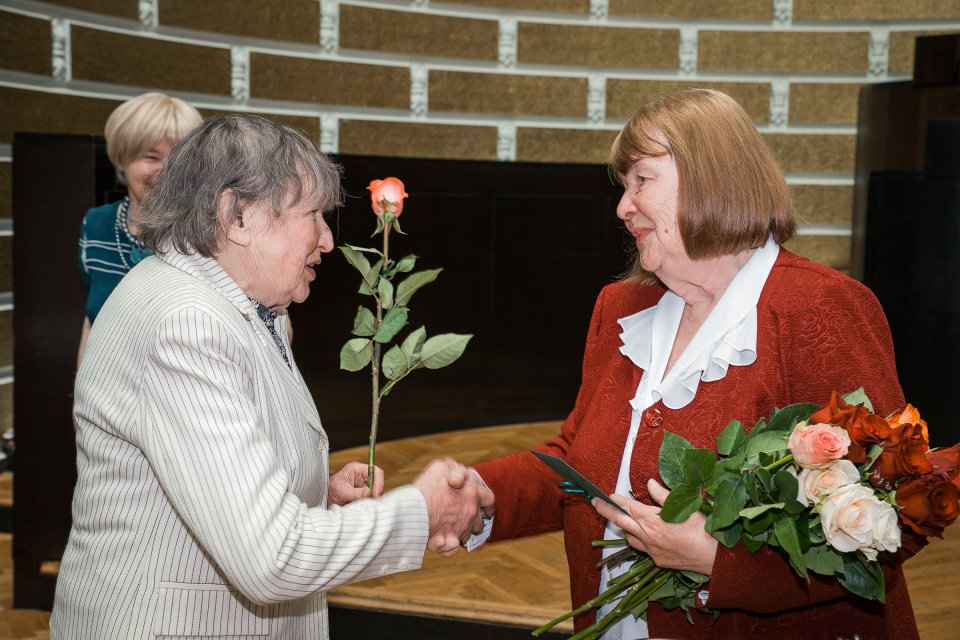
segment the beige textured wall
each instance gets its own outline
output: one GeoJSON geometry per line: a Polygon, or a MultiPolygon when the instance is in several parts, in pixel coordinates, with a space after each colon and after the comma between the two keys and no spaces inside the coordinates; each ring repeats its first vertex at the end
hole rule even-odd
{"type": "Polygon", "coordinates": [[[266,114],[305,131],[327,151],[356,154],[512,161],[602,162],[616,132],[639,105],[663,91],[692,86],[716,87],[743,103],[786,171],[802,232],[789,248],[841,270],[849,265],[857,94],[861,84],[910,78],[916,35],[960,32],[960,0],[445,0],[50,0],[0,0],[0,430],[11,425],[13,316],[11,260],[11,139],[14,131],[101,133],[106,116],[120,101],[154,88],[191,100],[206,115],[227,111],[266,114]]]}

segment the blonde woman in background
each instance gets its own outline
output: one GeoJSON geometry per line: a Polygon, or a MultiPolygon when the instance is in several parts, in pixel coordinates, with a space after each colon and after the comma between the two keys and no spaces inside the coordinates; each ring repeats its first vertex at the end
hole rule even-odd
{"type": "Polygon", "coordinates": [[[143,198],[169,155],[171,148],[203,121],[197,110],[182,100],[152,91],[124,102],[111,113],[105,127],[108,157],[115,168],[119,182],[127,187],[127,196],[121,200],[90,209],[85,214],[79,241],[79,266],[86,292],[85,315],[78,354],[78,366],[83,354],[91,326],[105,301],[124,275],[136,264],[151,253],[137,238],[138,227],[135,221],[143,198]]]}

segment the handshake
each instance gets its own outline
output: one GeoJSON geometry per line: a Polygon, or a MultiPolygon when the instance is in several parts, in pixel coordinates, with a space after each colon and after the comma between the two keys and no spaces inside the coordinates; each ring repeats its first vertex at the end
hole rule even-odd
{"type": "Polygon", "coordinates": [[[483,531],[483,517],[492,518],[494,510],[494,496],[474,469],[465,467],[450,458],[432,461],[412,484],[424,495],[429,517],[429,536],[427,548],[447,556],[452,555],[474,534],[483,531]]]}

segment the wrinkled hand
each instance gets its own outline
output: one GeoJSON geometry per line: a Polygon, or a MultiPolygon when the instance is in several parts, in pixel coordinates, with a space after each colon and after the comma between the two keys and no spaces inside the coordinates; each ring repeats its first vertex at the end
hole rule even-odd
{"type": "MultiPolygon", "coordinates": [[[[594,498],[592,503],[600,514],[621,528],[629,545],[648,554],[659,567],[693,571],[707,575],[711,574],[719,542],[705,530],[706,517],[700,512],[694,513],[683,523],[666,523],[659,516],[660,508],[642,503],[613,493],[611,498],[630,513],[629,517],[601,500],[594,498]]],[[[662,505],[670,493],[667,489],[651,478],[647,485],[650,495],[657,504],[662,505]]]]}
{"type": "Polygon", "coordinates": [[[447,556],[455,554],[461,543],[469,538],[471,532],[483,530],[482,516],[484,507],[492,510],[494,501],[492,493],[473,477],[470,470],[450,459],[432,461],[412,484],[423,493],[429,516],[429,538],[427,548],[447,556]]]}
{"type": "Polygon", "coordinates": [[[330,478],[328,493],[328,506],[337,505],[342,506],[359,499],[370,497],[376,498],[382,495],[384,487],[384,472],[379,467],[375,467],[373,490],[372,497],[367,485],[368,465],[360,462],[350,462],[330,478]]]}

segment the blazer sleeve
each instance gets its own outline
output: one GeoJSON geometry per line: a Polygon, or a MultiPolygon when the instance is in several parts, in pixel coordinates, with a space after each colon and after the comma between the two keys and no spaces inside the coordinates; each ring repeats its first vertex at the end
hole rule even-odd
{"type": "Polygon", "coordinates": [[[149,461],[173,509],[224,574],[229,583],[257,604],[270,604],[293,599],[350,582],[420,567],[428,535],[428,520],[425,502],[419,491],[410,485],[391,491],[378,500],[361,500],[341,508],[309,507],[288,491],[288,478],[267,435],[257,403],[270,401],[269,386],[254,381],[249,339],[212,310],[194,305],[173,312],[160,320],[154,346],[147,358],[143,381],[144,401],[141,411],[140,446],[149,461]]]}
{"type": "MultiPolygon", "coordinates": [[[[474,466],[496,497],[496,513],[490,540],[515,538],[559,530],[563,525],[563,506],[564,494],[559,488],[560,477],[529,452],[521,452],[478,464],[474,466]]],[[[582,369],[582,381],[575,406],[562,425],[561,431],[556,437],[533,448],[539,451],[565,459],[584,415],[589,398],[596,386],[596,377],[593,372],[599,364],[602,339],[600,338],[606,289],[603,289],[595,305],[588,332],[582,369]]]]}
{"type": "MultiPolygon", "coordinates": [[[[897,379],[892,340],[881,306],[869,290],[853,280],[838,275],[834,279],[821,281],[818,286],[804,286],[807,303],[803,308],[784,310],[777,330],[783,379],[788,387],[789,402],[827,402],[833,389],[844,393],[864,387],[878,414],[886,415],[904,406],[904,399],[897,379]]],[[[712,608],[732,608],[763,613],[772,613],[851,595],[834,579],[812,574],[808,584],[791,567],[783,554],[764,546],[754,555],[739,543],[730,549],[719,545],[710,581],[708,606],[712,608]]],[[[926,539],[904,531],[901,550],[881,562],[888,591],[895,581],[903,580],[899,565],[926,544],[926,539]]]]}

